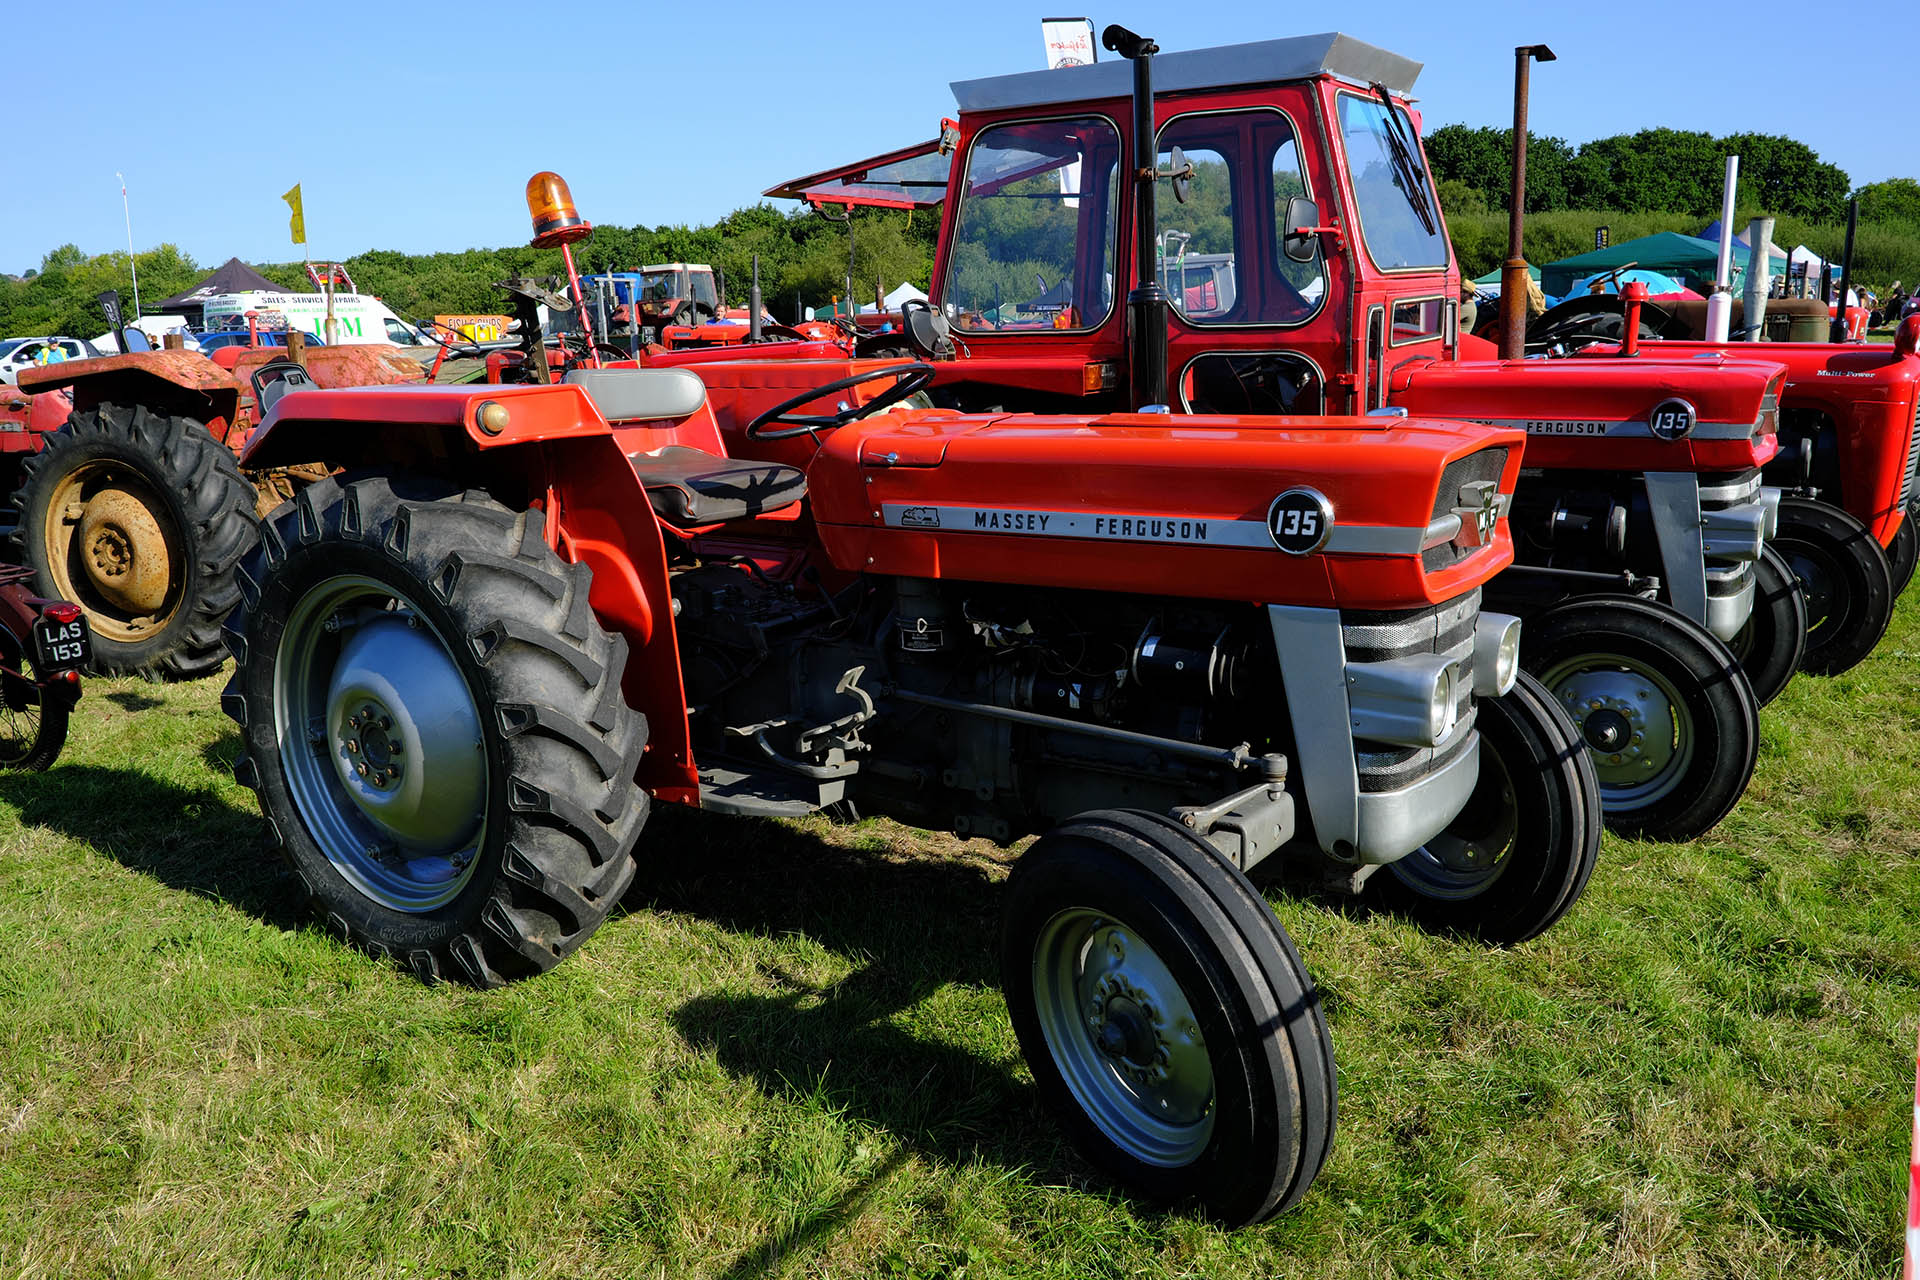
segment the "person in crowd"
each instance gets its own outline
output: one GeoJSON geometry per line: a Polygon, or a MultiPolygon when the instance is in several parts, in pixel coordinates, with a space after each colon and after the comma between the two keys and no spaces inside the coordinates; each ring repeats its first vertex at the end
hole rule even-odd
{"type": "Polygon", "coordinates": [[[1473,333],[1477,320],[1476,288],[1471,280],[1463,277],[1461,285],[1460,306],[1458,321],[1458,330],[1463,333],[1473,333]]]}

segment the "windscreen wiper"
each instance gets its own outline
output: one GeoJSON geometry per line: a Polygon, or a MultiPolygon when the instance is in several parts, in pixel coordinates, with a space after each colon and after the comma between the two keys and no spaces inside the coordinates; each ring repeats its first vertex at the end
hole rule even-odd
{"type": "Polygon", "coordinates": [[[1407,139],[1403,135],[1398,114],[1385,86],[1377,83],[1372,86],[1385,110],[1385,132],[1394,169],[1404,193],[1428,235],[1437,234],[1438,226],[1424,174],[1407,139]]]}

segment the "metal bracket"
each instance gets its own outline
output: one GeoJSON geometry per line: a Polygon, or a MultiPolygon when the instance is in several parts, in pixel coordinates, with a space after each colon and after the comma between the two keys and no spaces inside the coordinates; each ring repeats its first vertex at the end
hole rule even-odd
{"type": "Polygon", "coordinates": [[[1284,767],[1280,779],[1244,789],[1207,806],[1178,807],[1170,811],[1172,816],[1197,835],[1205,839],[1244,872],[1290,841],[1295,835],[1294,801],[1284,788],[1284,767]]]}
{"type": "Polygon", "coordinates": [[[1665,576],[1669,600],[1676,611],[1705,627],[1708,617],[1704,532],[1698,478],[1694,473],[1671,473],[1649,472],[1643,476],[1665,576]]]}

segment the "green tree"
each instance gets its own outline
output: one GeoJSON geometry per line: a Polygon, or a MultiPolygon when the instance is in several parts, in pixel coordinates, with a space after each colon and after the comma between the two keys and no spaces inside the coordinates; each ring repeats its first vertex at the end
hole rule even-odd
{"type": "Polygon", "coordinates": [[[1920,183],[1910,178],[1895,178],[1863,186],[1854,194],[1859,202],[1859,217],[1862,221],[1886,223],[1909,223],[1920,224],[1920,183]]]}

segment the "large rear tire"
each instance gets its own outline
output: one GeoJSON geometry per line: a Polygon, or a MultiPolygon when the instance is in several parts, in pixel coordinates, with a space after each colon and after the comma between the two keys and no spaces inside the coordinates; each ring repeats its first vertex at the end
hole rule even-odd
{"type": "Polygon", "coordinates": [[[1432,930],[1464,934],[1492,945],[1514,945],[1539,935],[1564,915],[1582,895],[1597,862],[1602,830],[1599,786],[1591,760],[1575,726],[1537,680],[1522,671],[1506,696],[1479,700],[1477,720],[1481,751],[1479,780],[1469,801],[1441,835],[1375,874],[1367,883],[1374,900],[1432,930]]]}
{"type": "Polygon", "coordinates": [[[89,620],[95,669],[184,681],[210,675],[225,659],[220,626],[240,598],[234,575],[240,558],[258,542],[254,489],[243,477],[232,454],[198,421],[134,406],[103,405],[74,413],[61,427],[43,437],[41,452],[24,460],[21,485],[11,500],[20,520],[13,536],[44,595],[80,603],[89,620]]]}
{"type": "Polygon", "coordinates": [[[227,632],[237,664],[222,703],[241,728],[244,744],[235,777],[255,791],[315,912],[351,941],[403,962],[425,981],[451,976],[484,987],[548,970],[595,931],[633,878],[632,850],[649,807],[633,776],[646,739],[646,722],[620,695],[627,643],[602,629],[589,603],[590,571],[561,561],[545,544],[540,512],[511,513],[480,493],[452,494],[436,483],[371,477],[343,485],[331,478],[306,488],[265,526],[261,545],[241,569],[245,603],[227,632]]]}
{"type": "Polygon", "coordinates": [[[1195,1200],[1210,1214],[1234,1226],[1259,1221],[1294,1204],[1315,1178],[1333,1141],[1337,1103],[1332,1048],[1316,992],[1292,944],[1251,882],[1209,846],[1163,815],[1100,810],[1073,818],[1045,835],[1021,857],[1009,880],[1003,917],[1002,977],[1011,1019],[1038,1088],[1088,1158],[1139,1193],[1161,1201],[1195,1200]]]}
{"type": "Polygon", "coordinates": [[[1594,597],[1569,600],[1526,620],[1520,660],[1569,714],[1591,752],[1607,826],[1623,834],[1673,841],[1692,839],[1711,829],[1740,799],[1755,767],[1759,741],[1757,704],[1734,655],[1706,629],[1666,607],[1631,597],[1594,597]]]}
{"type": "Polygon", "coordinates": [[[1807,610],[1800,584],[1791,567],[1772,546],[1766,546],[1755,566],[1756,584],[1752,613],[1740,632],[1736,634],[1728,646],[1740,662],[1758,704],[1764,707],[1782,692],[1802,663],[1807,642],[1807,610]]]}
{"type": "Polygon", "coordinates": [[[1781,501],[1778,534],[1770,541],[1801,582],[1808,616],[1808,641],[1800,669],[1814,675],[1836,675],[1856,665],[1871,653],[1890,623],[1895,593],[1886,554],[1861,522],[1843,510],[1812,499],[1788,497],[1781,501]]]}

